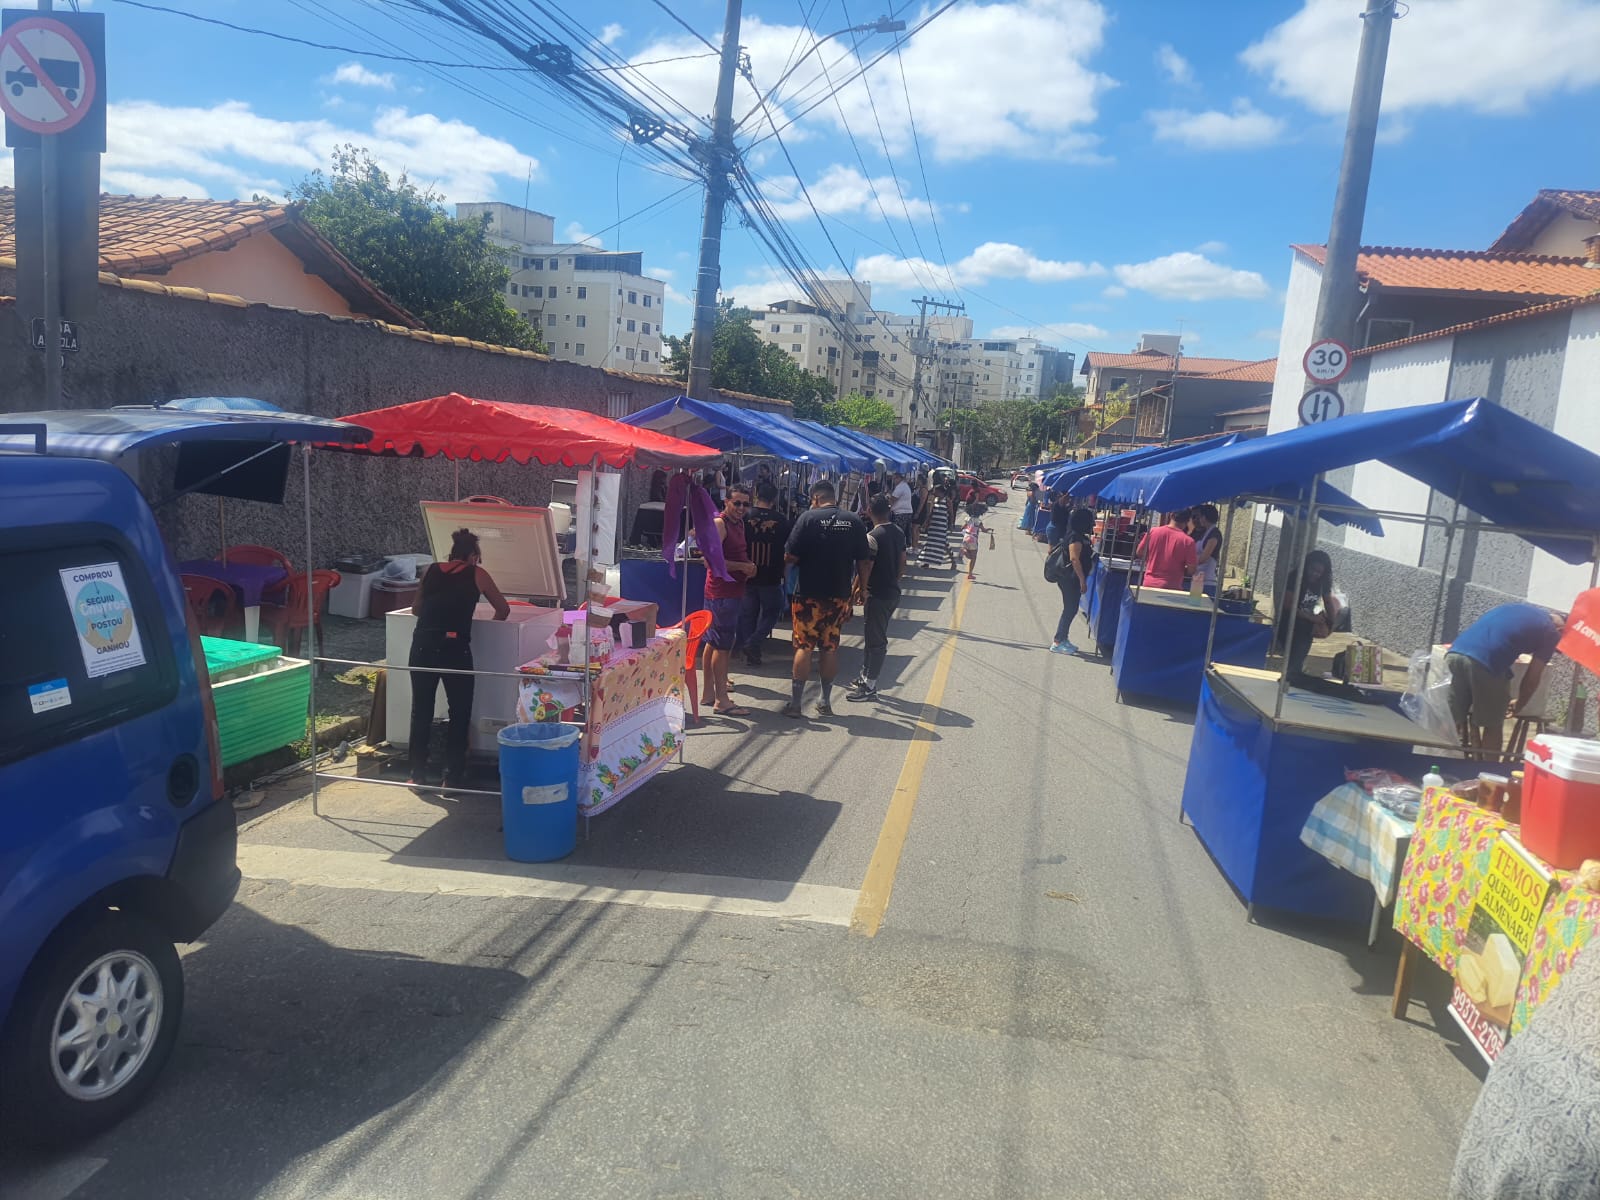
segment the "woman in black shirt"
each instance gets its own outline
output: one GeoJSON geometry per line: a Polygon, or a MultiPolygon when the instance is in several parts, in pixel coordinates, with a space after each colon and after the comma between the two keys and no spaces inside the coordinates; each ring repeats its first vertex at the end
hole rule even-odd
{"type": "MultiPolygon", "coordinates": [[[[510,608],[490,575],[480,566],[481,552],[478,537],[466,528],[454,531],[449,561],[430,565],[422,580],[415,609],[416,623],[408,665],[469,672],[473,667],[471,647],[472,619],[481,594],[493,607],[495,620],[506,620],[510,608]]],[[[473,676],[415,671],[411,672],[412,702],[409,753],[411,783],[422,784],[424,779],[438,686],[443,683],[449,714],[443,787],[460,787],[464,778],[474,690],[473,676]]]]}

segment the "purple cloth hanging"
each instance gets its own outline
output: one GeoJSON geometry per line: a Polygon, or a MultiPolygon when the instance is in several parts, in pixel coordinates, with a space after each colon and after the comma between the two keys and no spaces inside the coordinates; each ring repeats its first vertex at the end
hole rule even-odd
{"type": "Polygon", "coordinates": [[[717,512],[709,493],[697,484],[692,483],[689,474],[677,473],[669,482],[663,517],[662,558],[669,563],[669,575],[676,579],[677,547],[682,538],[681,521],[687,497],[688,514],[693,525],[697,543],[711,575],[729,582],[734,578],[727,569],[715,524],[717,512]]]}

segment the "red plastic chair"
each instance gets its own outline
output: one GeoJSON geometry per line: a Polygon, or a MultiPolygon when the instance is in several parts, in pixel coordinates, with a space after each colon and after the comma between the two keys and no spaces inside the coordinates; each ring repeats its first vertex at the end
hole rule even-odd
{"type": "MultiPolygon", "coordinates": [[[[271,630],[273,642],[281,647],[286,654],[293,656],[299,654],[303,635],[308,623],[306,578],[303,573],[289,576],[284,604],[262,605],[261,622],[271,630]]],[[[317,570],[312,573],[312,592],[316,617],[314,645],[320,646],[322,641],[322,618],[327,609],[329,592],[342,581],[341,573],[330,570],[317,570]]]]}
{"type": "Polygon", "coordinates": [[[686,630],[685,666],[684,673],[694,722],[698,723],[700,719],[699,692],[697,681],[697,654],[704,636],[713,623],[713,614],[708,610],[700,610],[689,614],[685,621],[671,628],[681,628],[686,630]]]}
{"type": "Polygon", "coordinates": [[[209,577],[186,574],[180,576],[189,610],[193,616],[197,632],[203,636],[221,637],[242,619],[233,590],[227,583],[209,577]]]}

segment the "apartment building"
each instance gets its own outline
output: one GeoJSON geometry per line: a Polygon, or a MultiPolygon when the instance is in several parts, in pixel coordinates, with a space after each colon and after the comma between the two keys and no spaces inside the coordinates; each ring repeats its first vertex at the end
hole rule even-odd
{"type": "Polygon", "coordinates": [[[553,358],[594,366],[650,374],[661,374],[664,282],[643,275],[642,252],[605,251],[588,244],[559,243],[554,238],[554,216],[502,202],[457,203],[457,217],[489,217],[489,237],[499,248],[511,273],[506,303],[539,329],[553,358]]]}
{"type": "MultiPolygon", "coordinates": [[[[881,311],[872,306],[870,281],[824,280],[816,297],[821,303],[791,300],[779,301],[752,314],[751,324],[763,340],[780,348],[800,366],[827,379],[839,397],[854,391],[889,401],[896,408],[898,424],[909,427],[916,374],[918,316],[881,311]]],[[[933,393],[932,360],[940,341],[971,337],[971,319],[958,316],[929,317],[924,332],[923,392],[930,397],[933,393]]],[[[916,419],[926,421],[926,408],[916,419]]]]}

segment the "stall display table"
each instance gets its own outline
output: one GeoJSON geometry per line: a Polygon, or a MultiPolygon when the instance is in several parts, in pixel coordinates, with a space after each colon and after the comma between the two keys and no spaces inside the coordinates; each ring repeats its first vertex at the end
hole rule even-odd
{"type": "MultiPolygon", "coordinates": [[[[1491,849],[1503,831],[1519,828],[1472,803],[1439,788],[1426,794],[1399,884],[1394,926],[1407,940],[1397,977],[1394,1001],[1394,1015],[1402,1015],[1409,997],[1411,967],[1420,953],[1453,976],[1466,939],[1475,901],[1488,871],[1491,849]]],[[[1577,954],[1600,932],[1600,894],[1583,887],[1571,871],[1547,868],[1554,881],[1535,930],[1515,995],[1509,1029],[1512,1036],[1524,1029],[1532,1012],[1549,997],[1577,954]]]]}
{"type": "Polygon", "coordinates": [[[260,609],[264,593],[275,589],[287,580],[287,573],[281,566],[238,563],[224,563],[214,560],[189,560],[179,563],[180,573],[207,577],[226,583],[237,593],[243,611],[245,640],[252,643],[258,641],[260,609]]]}
{"type": "MultiPolygon", "coordinates": [[[[1143,587],[1124,590],[1119,607],[1113,657],[1113,678],[1118,694],[1150,697],[1191,706],[1199,699],[1211,626],[1212,598],[1205,596],[1193,598],[1187,592],[1143,587]]],[[[1212,648],[1212,662],[1247,667],[1263,667],[1273,637],[1270,625],[1252,617],[1218,613],[1212,648]]]]}
{"type": "Polygon", "coordinates": [[[1206,672],[1193,734],[1181,805],[1217,864],[1252,910],[1257,904],[1307,915],[1360,919],[1370,914],[1370,889],[1307,847],[1299,836],[1317,802],[1344,781],[1346,768],[1381,767],[1410,778],[1421,778],[1432,763],[1413,748],[1445,745],[1436,735],[1391,710],[1290,688],[1279,719],[1272,718],[1279,680],[1268,671],[1219,664],[1206,672]]]}
{"type": "MultiPolygon", "coordinates": [[[[585,816],[594,816],[620,801],[665,766],[680,746],[684,735],[684,671],[686,638],[682,630],[664,630],[641,648],[615,651],[605,662],[591,666],[590,706],[583,736],[578,810],[585,816]]],[[[550,663],[547,656],[518,668],[530,678],[520,685],[515,718],[520,722],[560,719],[583,700],[583,667],[550,663]]]]}
{"type": "Polygon", "coordinates": [[[1109,656],[1116,642],[1122,599],[1129,584],[1132,562],[1127,559],[1097,557],[1089,577],[1083,613],[1090,630],[1090,638],[1100,656],[1109,656]]]}
{"type": "Polygon", "coordinates": [[[1380,804],[1358,784],[1348,782],[1328,793],[1316,804],[1301,831],[1301,842],[1335,865],[1371,883],[1375,895],[1367,939],[1369,948],[1376,942],[1382,910],[1395,902],[1398,881],[1414,826],[1380,804]]]}

